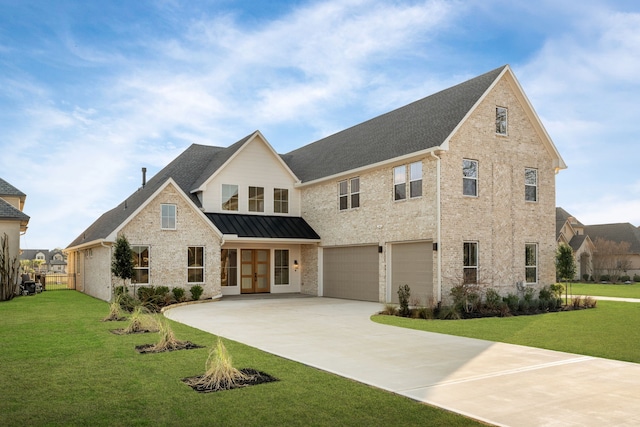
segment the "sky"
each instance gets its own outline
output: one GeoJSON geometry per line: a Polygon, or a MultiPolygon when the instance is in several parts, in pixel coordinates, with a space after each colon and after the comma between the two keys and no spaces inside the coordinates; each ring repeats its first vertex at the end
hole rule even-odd
{"type": "Polygon", "coordinates": [[[557,175],[556,203],[586,224],[628,222],[640,226],[640,148],[640,2],[633,0],[482,0],[396,0],[260,1],[102,0],[0,0],[0,176],[27,195],[24,212],[32,218],[20,245],[25,249],[65,247],[105,211],[117,205],[140,186],[142,166],[149,178],[193,143],[226,147],[259,129],[278,153],[284,153],[509,63],[568,167],[557,175]]]}

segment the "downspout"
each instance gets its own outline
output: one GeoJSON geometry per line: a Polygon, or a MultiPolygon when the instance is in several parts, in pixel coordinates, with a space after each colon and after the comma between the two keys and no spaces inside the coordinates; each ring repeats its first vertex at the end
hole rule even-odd
{"type": "MultiPolygon", "coordinates": [[[[112,245],[105,245],[103,240],[102,242],[101,240],[101,246],[109,248],[109,256],[110,264],[113,257],[113,256],[112,249],[113,251],[112,245]]],[[[110,297],[113,293],[113,286],[112,279],[113,277],[110,269],[109,274],[109,291],[110,297]]]]}
{"type": "Polygon", "coordinates": [[[436,212],[436,217],[437,261],[437,301],[439,304],[442,300],[442,257],[441,234],[441,158],[431,150],[430,155],[436,159],[436,212]]]}

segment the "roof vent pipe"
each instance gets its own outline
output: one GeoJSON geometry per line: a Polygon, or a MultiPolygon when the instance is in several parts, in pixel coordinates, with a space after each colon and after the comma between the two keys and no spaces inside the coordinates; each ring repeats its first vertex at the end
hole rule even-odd
{"type": "Polygon", "coordinates": [[[142,188],[144,188],[146,184],[146,171],[147,171],[146,167],[142,167],[142,188]]]}

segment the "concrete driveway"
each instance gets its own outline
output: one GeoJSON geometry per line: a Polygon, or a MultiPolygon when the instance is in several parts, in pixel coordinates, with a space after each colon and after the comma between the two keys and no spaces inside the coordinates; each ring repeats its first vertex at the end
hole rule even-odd
{"type": "Polygon", "coordinates": [[[418,331],[382,325],[370,321],[369,317],[382,308],[382,304],[316,297],[300,298],[238,299],[177,307],[164,312],[168,318],[220,336],[244,343],[256,348],[364,383],[496,425],[515,426],[640,426],[640,364],[629,363],[527,347],[418,331]]]}

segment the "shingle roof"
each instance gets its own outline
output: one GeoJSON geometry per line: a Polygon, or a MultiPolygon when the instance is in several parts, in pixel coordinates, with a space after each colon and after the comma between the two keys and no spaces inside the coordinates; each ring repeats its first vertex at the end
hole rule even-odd
{"type": "Polygon", "coordinates": [[[640,229],[629,223],[615,223],[611,224],[589,225],[585,227],[585,233],[595,242],[597,238],[607,239],[616,242],[630,242],[630,252],[633,253],[640,254],[640,229]]]}
{"type": "Polygon", "coordinates": [[[586,235],[574,235],[569,243],[570,247],[572,248],[574,252],[577,252],[583,244],[585,240],[586,240],[588,236],[586,235]]]}
{"type": "Polygon", "coordinates": [[[230,234],[245,238],[270,238],[293,239],[305,239],[320,240],[319,236],[303,218],[283,216],[255,215],[237,214],[207,213],[206,215],[223,234],[230,234]]]}
{"type": "Polygon", "coordinates": [[[0,198],[0,219],[7,220],[18,220],[22,222],[29,222],[30,217],[4,200],[0,198]]]}
{"type": "Polygon", "coordinates": [[[6,181],[4,179],[0,178],[0,196],[13,196],[26,197],[26,195],[15,187],[10,184],[6,181]]]}
{"type": "Polygon", "coordinates": [[[303,183],[435,147],[441,145],[506,67],[506,65],[482,75],[392,111],[293,151],[281,156],[303,183]]]}

